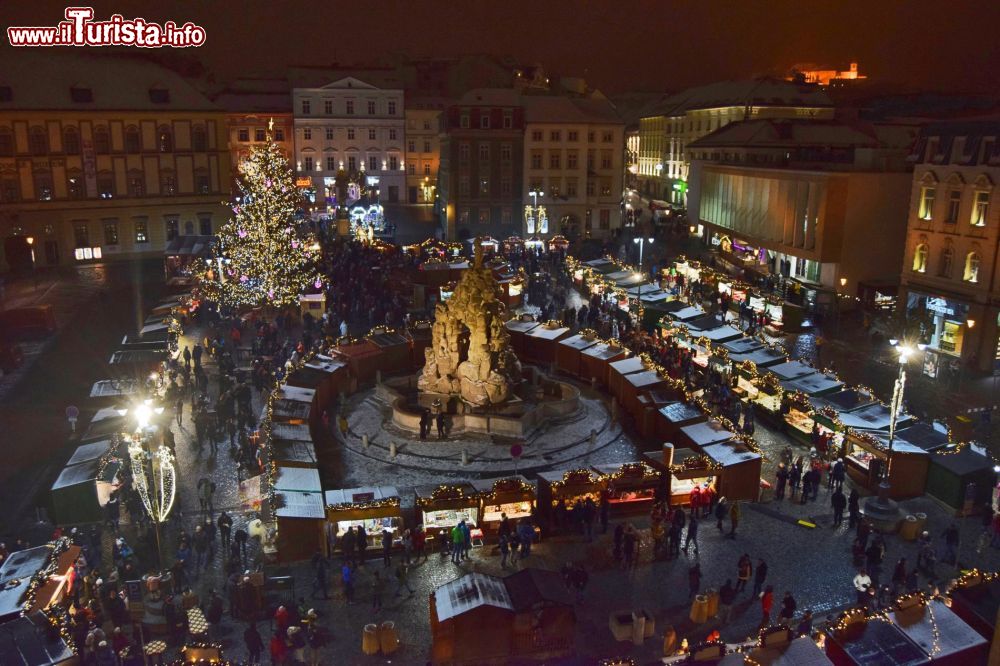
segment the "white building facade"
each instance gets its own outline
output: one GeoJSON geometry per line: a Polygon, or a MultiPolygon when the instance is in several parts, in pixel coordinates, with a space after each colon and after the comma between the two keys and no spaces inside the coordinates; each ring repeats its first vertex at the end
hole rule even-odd
{"type": "Polygon", "coordinates": [[[292,88],[295,141],[295,168],[302,187],[305,178],[311,179],[317,207],[332,206],[335,192],[334,181],[341,170],[352,180],[364,178],[366,183],[377,188],[381,203],[395,203],[404,201],[406,187],[404,95],[401,89],[382,89],[352,77],[346,77],[317,88],[292,88]]]}

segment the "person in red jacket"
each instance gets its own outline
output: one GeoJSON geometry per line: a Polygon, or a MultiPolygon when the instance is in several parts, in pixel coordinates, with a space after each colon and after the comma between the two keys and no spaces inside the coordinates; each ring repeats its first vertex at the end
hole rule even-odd
{"type": "Polygon", "coordinates": [[[282,605],[275,611],[274,619],[277,631],[283,634],[289,625],[289,614],[287,609],[282,605]]]}
{"type": "Polygon", "coordinates": [[[272,664],[277,665],[281,665],[285,664],[288,655],[288,651],[283,631],[278,631],[273,635],[269,646],[272,664]]]}
{"type": "Polygon", "coordinates": [[[761,604],[762,612],[761,627],[767,627],[770,623],[771,614],[773,603],[773,587],[769,584],[761,594],[761,604]]]}

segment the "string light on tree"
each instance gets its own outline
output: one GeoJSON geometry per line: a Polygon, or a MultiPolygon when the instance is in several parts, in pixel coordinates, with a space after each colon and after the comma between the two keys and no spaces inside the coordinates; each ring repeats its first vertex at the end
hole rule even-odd
{"type": "Polygon", "coordinates": [[[234,215],[220,230],[213,260],[203,263],[198,269],[199,285],[206,298],[231,307],[285,306],[297,303],[299,295],[307,289],[323,287],[323,281],[316,268],[317,251],[313,250],[315,239],[295,222],[294,215],[300,201],[289,164],[268,130],[266,143],[253,147],[248,157],[240,166],[239,193],[232,208],[234,215]]]}

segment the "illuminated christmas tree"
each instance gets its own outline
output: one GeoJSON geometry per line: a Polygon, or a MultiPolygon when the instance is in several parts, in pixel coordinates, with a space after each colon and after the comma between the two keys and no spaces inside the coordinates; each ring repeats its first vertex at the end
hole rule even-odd
{"type": "Polygon", "coordinates": [[[199,285],[205,297],[222,305],[234,308],[269,305],[279,307],[298,303],[298,296],[310,288],[320,288],[324,285],[316,267],[320,252],[316,240],[294,217],[299,200],[291,169],[277,144],[273,142],[269,128],[266,144],[253,147],[249,156],[240,166],[239,195],[232,207],[234,215],[219,231],[219,239],[212,259],[202,264],[199,270],[199,285]]]}

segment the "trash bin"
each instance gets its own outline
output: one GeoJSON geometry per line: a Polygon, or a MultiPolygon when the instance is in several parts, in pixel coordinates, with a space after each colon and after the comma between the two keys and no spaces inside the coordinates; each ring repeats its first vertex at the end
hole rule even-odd
{"type": "Polygon", "coordinates": [[[639,612],[632,612],[632,639],[633,645],[642,645],[644,641],[645,625],[646,618],[644,613],[639,612]]]}
{"type": "Polygon", "coordinates": [[[915,540],[919,532],[919,523],[917,518],[913,515],[907,515],[902,522],[899,533],[901,538],[907,541],[911,541],[915,540]]]}
{"type": "Polygon", "coordinates": [[[378,627],[374,624],[366,624],[363,629],[363,646],[362,644],[363,653],[367,655],[373,655],[378,653],[380,648],[379,644],[378,627]]]}
{"type": "Polygon", "coordinates": [[[689,619],[695,624],[701,624],[706,622],[708,618],[707,610],[708,606],[708,599],[706,595],[699,595],[696,596],[691,608],[689,619]]]}
{"type": "Polygon", "coordinates": [[[719,592],[715,589],[711,588],[706,591],[707,601],[707,618],[713,618],[718,614],[719,598],[719,592]]]}
{"type": "Polygon", "coordinates": [[[927,521],[927,513],[917,512],[919,513],[914,514],[917,521],[917,525],[916,532],[918,535],[925,530],[927,521]]]}
{"type": "Polygon", "coordinates": [[[390,621],[384,621],[379,628],[379,642],[382,653],[387,655],[392,654],[398,649],[399,642],[394,622],[390,621]]]}

